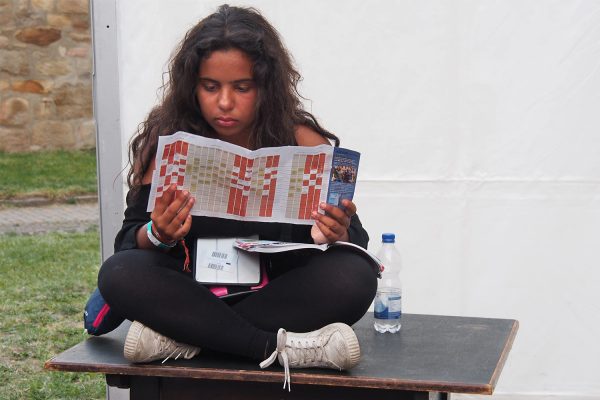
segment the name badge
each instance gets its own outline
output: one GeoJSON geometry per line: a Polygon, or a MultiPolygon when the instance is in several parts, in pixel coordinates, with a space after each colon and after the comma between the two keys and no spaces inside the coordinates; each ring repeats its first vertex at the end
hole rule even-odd
{"type": "MultiPolygon", "coordinates": [[[[240,238],[203,238],[197,239],[194,275],[196,280],[200,283],[214,285],[222,284],[255,286],[259,284],[260,280],[260,257],[258,254],[245,252],[238,249],[233,246],[235,240],[240,238]]],[[[252,238],[257,239],[256,235],[252,238]]]]}

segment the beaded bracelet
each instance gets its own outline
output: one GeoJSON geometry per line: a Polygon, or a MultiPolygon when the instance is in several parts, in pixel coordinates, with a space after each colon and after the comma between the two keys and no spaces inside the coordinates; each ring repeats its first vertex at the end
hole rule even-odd
{"type": "Polygon", "coordinates": [[[148,238],[152,243],[154,245],[159,248],[164,249],[169,249],[174,247],[177,243],[177,241],[175,241],[169,244],[164,243],[157,238],[154,234],[152,230],[152,221],[149,221],[146,226],[147,226],[147,234],[148,238]]]}

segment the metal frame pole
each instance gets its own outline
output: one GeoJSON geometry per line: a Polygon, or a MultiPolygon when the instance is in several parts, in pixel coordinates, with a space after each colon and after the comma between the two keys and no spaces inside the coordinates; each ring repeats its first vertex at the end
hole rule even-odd
{"type": "MultiPolygon", "coordinates": [[[[100,216],[100,241],[102,260],[106,259],[113,254],[113,246],[114,238],[121,225],[124,206],[122,175],[122,145],[120,121],[119,73],[117,11],[116,0],[90,0],[90,17],[92,28],[93,58],[93,93],[94,115],[96,127],[96,139],[98,189],[100,216]]],[[[129,400],[129,390],[113,388],[106,385],[106,400],[129,400]]]]}
{"type": "Polygon", "coordinates": [[[122,177],[122,153],[120,121],[118,41],[116,0],[91,0],[90,5],[90,12],[92,24],[93,52],[94,57],[93,70],[93,82],[94,114],[96,126],[97,144],[97,168],[100,215],[101,249],[103,261],[112,254],[114,238],[122,223],[122,216],[124,204],[122,177]]]}

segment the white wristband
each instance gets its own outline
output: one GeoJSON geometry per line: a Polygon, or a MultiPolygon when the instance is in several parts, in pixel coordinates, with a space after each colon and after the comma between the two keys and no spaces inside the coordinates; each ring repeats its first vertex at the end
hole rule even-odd
{"type": "Polygon", "coordinates": [[[169,249],[174,247],[177,243],[177,241],[172,242],[174,243],[168,244],[164,243],[161,241],[155,236],[154,235],[152,231],[152,221],[149,221],[147,225],[147,236],[151,243],[157,247],[163,249],[169,249]]]}

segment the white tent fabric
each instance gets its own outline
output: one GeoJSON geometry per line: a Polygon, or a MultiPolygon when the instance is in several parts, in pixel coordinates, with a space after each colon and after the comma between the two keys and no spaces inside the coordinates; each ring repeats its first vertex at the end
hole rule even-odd
{"type": "MultiPolygon", "coordinates": [[[[362,219],[372,238],[371,248],[377,250],[382,231],[396,232],[404,259],[405,312],[512,318],[520,320],[520,330],[496,390],[496,398],[524,399],[545,398],[600,399],[600,345],[600,245],[600,1],[555,1],[519,0],[494,1],[398,0],[295,1],[263,0],[242,3],[257,7],[278,28],[304,77],[301,89],[308,107],[326,127],[341,136],[343,146],[362,152],[356,201],[362,219]]],[[[129,0],[116,2],[119,102],[122,148],[156,101],[168,58],[176,43],[197,20],[215,10],[221,2],[189,0],[129,0]]]]}

